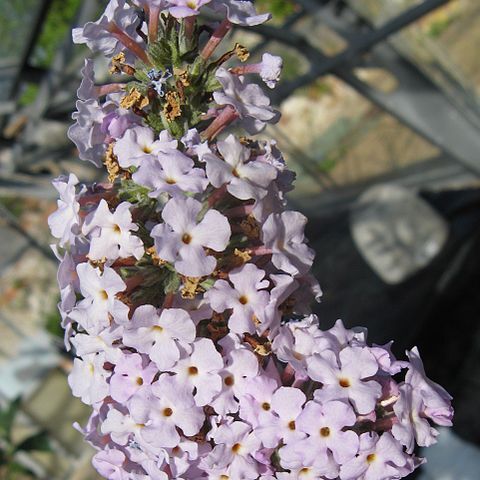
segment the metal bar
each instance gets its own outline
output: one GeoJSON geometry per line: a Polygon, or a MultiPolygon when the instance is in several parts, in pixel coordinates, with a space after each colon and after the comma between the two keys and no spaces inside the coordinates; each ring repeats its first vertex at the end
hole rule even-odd
{"type": "MultiPolygon", "coordinates": [[[[312,63],[310,71],[301,77],[301,81],[293,81],[279,86],[273,94],[273,101],[278,104],[301,86],[307,85],[326,73],[333,72],[338,68],[347,64],[351,64],[354,60],[380,42],[386,39],[410,24],[443,5],[447,4],[451,0],[425,0],[424,2],[407,10],[407,11],[388,21],[381,27],[371,32],[358,37],[358,40],[344,51],[332,57],[327,57],[316,49],[305,39],[301,42],[306,49],[302,51],[312,60],[312,49],[316,52],[316,62],[312,63]]],[[[274,34],[273,30],[278,30],[271,27],[258,26],[253,29],[262,34],[274,34]]],[[[288,40],[289,35],[277,34],[275,40],[290,44],[288,40]]],[[[300,41],[297,37],[296,43],[300,41]]]]}
{"type": "MultiPolygon", "coordinates": [[[[72,55],[73,45],[69,31],[56,55],[51,68],[41,85],[35,103],[32,108],[30,113],[34,119],[40,118],[47,108],[52,99],[52,94],[57,87],[62,84],[63,75],[66,69],[66,65],[71,59],[72,55]]],[[[75,18],[72,23],[74,25],[86,23],[93,15],[97,8],[97,3],[93,0],[84,0],[78,10],[75,18]]]]}
{"type": "MultiPolygon", "coordinates": [[[[19,76],[21,75],[26,66],[40,34],[42,30],[44,22],[52,4],[53,0],[41,0],[35,20],[33,23],[29,39],[24,50],[20,64],[19,71],[19,76]]],[[[20,86],[20,81],[14,82],[12,90],[10,92],[10,97],[14,97],[17,93],[20,86]]]]}
{"type": "Polygon", "coordinates": [[[6,208],[0,204],[0,214],[5,220],[8,226],[20,234],[28,240],[31,246],[37,249],[41,253],[48,259],[56,263],[57,263],[57,259],[51,250],[47,247],[38,242],[34,237],[23,228],[16,217],[6,208]]]}
{"type": "Polygon", "coordinates": [[[429,80],[411,65],[403,65],[403,69],[396,72],[399,80],[399,85],[395,91],[387,94],[374,88],[362,81],[347,69],[336,72],[340,78],[354,88],[361,94],[448,154],[460,162],[471,171],[480,176],[480,161],[478,153],[480,149],[480,138],[477,128],[451,104],[442,92],[429,80]]]}

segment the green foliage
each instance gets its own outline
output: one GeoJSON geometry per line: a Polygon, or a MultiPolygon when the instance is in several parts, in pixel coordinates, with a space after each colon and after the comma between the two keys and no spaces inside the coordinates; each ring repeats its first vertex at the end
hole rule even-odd
{"type": "Polygon", "coordinates": [[[152,199],[148,197],[149,189],[145,187],[141,186],[137,184],[132,180],[128,179],[123,179],[121,182],[119,192],[119,198],[123,201],[127,201],[133,204],[138,204],[143,205],[152,203],[152,199]]]}
{"type": "Polygon", "coordinates": [[[282,77],[283,80],[291,80],[295,79],[298,75],[299,71],[301,71],[302,67],[302,58],[297,54],[299,53],[294,53],[290,50],[282,51],[283,64],[282,77]]]}
{"type": "Polygon", "coordinates": [[[12,432],[15,419],[19,411],[21,403],[21,399],[17,398],[0,410],[0,478],[7,480],[17,480],[24,477],[36,478],[34,473],[19,462],[16,455],[20,452],[27,452],[40,451],[47,452],[51,451],[51,445],[47,433],[43,431],[38,432],[26,438],[19,443],[15,443],[12,437],[12,432]]]}
{"type": "Polygon", "coordinates": [[[0,44],[0,54],[5,57],[18,56],[20,55],[28,40],[28,34],[31,29],[31,23],[34,19],[34,15],[36,12],[39,4],[38,0],[8,0],[1,2],[0,17],[0,31],[2,34],[2,41],[0,44]]]}
{"type": "Polygon", "coordinates": [[[20,106],[27,106],[32,104],[35,100],[37,96],[39,90],[39,86],[36,84],[31,83],[27,83],[24,87],[18,101],[19,101],[20,106]]]}
{"type": "Polygon", "coordinates": [[[295,2],[292,0],[257,0],[256,5],[257,9],[261,12],[270,12],[273,18],[277,21],[283,21],[287,17],[295,12],[296,8],[295,2]]]}
{"type": "Polygon", "coordinates": [[[75,15],[83,0],[53,0],[34,52],[34,62],[36,66],[46,67],[50,66],[57,50],[61,43],[69,32],[71,23],[75,15]]]}
{"type": "Polygon", "coordinates": [[[61,317],[59,312],[56,307],[55,310],[48,314],[45,319],[45,329],[52,335],[59,338],[63,339],[64,335],[63,329],[61,326],[61,317]]]}
{"type": "MultiPolygon", "coordinates": [[[[163,71],[172,64],[172,49],[169,42],[166,38],[161,38],[161,39],[153,43],[148,46],[147,54],[149,59],[154,67],[158,70],[162,70],[163,71]]],[[[145,70],[141,74],[143,79],[141,81],[148,81],[145,70]]]]}
{"type": "Polygon", "coordinates": [[[6,209],[13,215],[18,218],[22,215],[25,210],[25,206],[23,200],[17,197],[0,197],[0,204],[6,209]]]}
{"type": "Polygon", "coordinates": [[[441,36],[448,28],[452,23],[455,19],[455,16],[443,18],[433,21],[429,27],[428,31],[428,35],[433,38],[437,38],[441,36]]]}
{"type": "Polygon", "coordinates": [[[175,272],[169,272],[166,276],[164,287],[164,290],[165,294],[177,292],[180,286],[181,282],[179,275],[175,272]]]}
{"type": "Polygon", "coordinates": [[[0,438],[8,442],[11,438],[11,433],[14,420],[20,406],[21,400],[19,397],[10,403],[4,408],[0,410],[0,438]]]}
{"type": "Polygon", "coordinates": [[[51,451],[51,447],[49,438],[47,432],[41,431],[31,436],[24,440],[19,444],[15,448],[15,452],[22,451],[28,452],[33,451],[38,451],[47,452],[51,451]]]}

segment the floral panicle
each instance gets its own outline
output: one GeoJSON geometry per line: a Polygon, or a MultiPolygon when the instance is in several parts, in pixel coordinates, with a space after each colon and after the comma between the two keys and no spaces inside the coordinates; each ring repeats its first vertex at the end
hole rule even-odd
{"type": "Polygon", "coordinates": [[[266,53],[260,63],[248,63],[248,51],[239,45],[221,55],[220,45],[234,24],[249,26],[266,22],[271,16],[257,13],[251,2],[239,0],[111,0],[101,18],[73,31],[74,40],[111,59],[112,84],[95,86],[93,61],[86,60],[70,137],[78,149],[80,158],[105,169],[110,182],[81,186],[74,174],[53,181],[60,195],[57,211],[48,218],[52,233],[58,240],[60,308],[67,350],[73,348],[77,356],[68,380],[74,394],[93,409],[87,426],[77,427],[97,450],[92,463],[101,475],[111,480],[218,479],[286,480],[301,479],[382,480],[405,477],[424,461],[413,454],[415,447],[435,444],[438,432],[433,425],[450,426],[453,413],[449,393],[426,377],[417,348],[408,351],[408,362],[395,359],[388,346],[370,346],[364,329],[347,330],[339,320],[331,330],[320,330],[318,318],[307,310],[308,303],[321,297],[321,289],[309,272],[315,255],[304,237],[305,216],[286,209],[285,193],[292,189],[293,177],[274,141],[258,140],[233,134],[242,128],[251,136],[280,117],[258,84],[249,82],[254,74],[271,89],[279,82],[282,60],[266,53]],[[204,25],[199,15],[204,9],[224,17],[220,24],[204,25]]]}

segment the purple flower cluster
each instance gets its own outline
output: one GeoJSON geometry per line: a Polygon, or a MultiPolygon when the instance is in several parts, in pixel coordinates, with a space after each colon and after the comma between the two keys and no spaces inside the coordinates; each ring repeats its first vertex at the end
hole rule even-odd
{"type": "Polygon", "coordinates": [[[75,175],[54,180],[59,193],[58,210],[48,218],[52,233],[58,240],[60,307],[66,347],[77,353],[69,379],[73,394],[92,407],[90,421],[80,430],[98,451],[92,462],[101,475],[111,480],[280,479],[386,480],[404,477],[424,461],[413,454],[415,446],[431,446],[438,433],[433,424],[450,426],[453,413],[448,393],[426,377],[417,348],[408,351],[408,361],[396,361],[389,346],[368,346],[364,329],[346,330],[341,322],[324,332],[306,306],[322,292],[309,272],[314,255],[304,238],[305,216],[285,209],[285,196],[294,178],[274,143],[224,133],[232,124],[252,134],[279,118],[259,86],[247,82],[246,74],[256,74],[272,89],[280,75],[281,59],[265,53],[260,64],[225,67],[234,56],[245,62],[249,53],[240,45],[212,61],[212,55],[233,24],[255,25],[270,18],[256,13],[250,1],[228,0],[111,0],[101,18],[74,31],[74,39],[110,57],[116,83],[95,87],[92,61],[87,61],[70,135],[83,159],[106,167],[110,182],[81,187],[75,175]],[[203,6],[227,17],[214,29],[199,28],[198,14],[203,6]]]}

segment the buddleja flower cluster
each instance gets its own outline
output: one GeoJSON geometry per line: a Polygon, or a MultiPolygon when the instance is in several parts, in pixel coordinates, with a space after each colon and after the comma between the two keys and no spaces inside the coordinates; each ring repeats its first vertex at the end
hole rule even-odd
{"type": "Polygon", "coordinates": [[[81,186],[74,174],[53,181],[60,195],[58,209],[49,219],[52,233],[58,240],[60,308],[67,350],[73,346],[76,356],[69,381],[73,394],[92,407],[91,419],[81,431],[98,452],[92,461],[99,473],[110,480],[171,479],[366,479],[403,478],[423,461],[413,454],[415,447],[432,445],[438,433],[432,424],[451,425],[452,413],[449,393],[426,378],[417,348],[408,351],[408,361],[396,361],[388,346],[368,346],[364,329],[346,330],[341,322],[324,332],[306,306],[322,294],[309,272],[315,254],[304,241],[305,216],[285,208],[285,193],[291,189],[293,178],[274,142],[250,138],[279,117],[256,80],[275,88],[282,65],[281,58],[265,53],[260,63],[249,62],[247,49],[238,44],[226,52],[218,47],[233,25],[248,26],[266,22],[270,15],[258,15],[250,2],[232,0],[111,0],[100,19],[74,31],[73,39],[110,58],[112,84],[95,86],[93,60],[86,60],[70,137],[78,148],[81,158],[107,170],[109,183],[81,186]],[[222,17],[220,23],[210,24],[200,20],[200,10],[222,17]]]}

